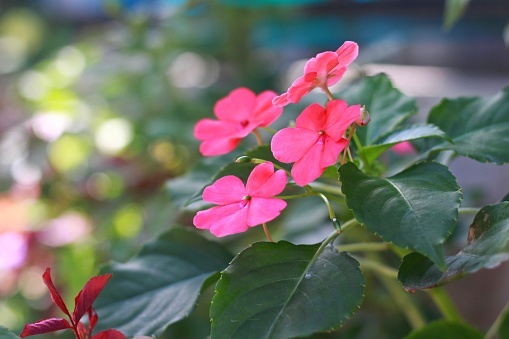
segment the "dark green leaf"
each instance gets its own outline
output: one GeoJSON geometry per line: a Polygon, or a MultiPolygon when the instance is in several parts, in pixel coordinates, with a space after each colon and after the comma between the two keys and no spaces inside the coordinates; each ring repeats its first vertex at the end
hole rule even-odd
{"type": "Polygon", "coordinates": [[[464,323],[448,321],[446,320],[439,320],[428,324],[425,326],[416,330],[412,331],[405,339],[449,339],[453,338],[470,339],[482,339],[483,335],[472,327],[464,323]]]}
{"type": "Polygon", "coordinates": [[[375,144],[384,136],[398,128],[406,120],[413,115],[417,113],[417,108],[415,99],[406,96],[392,86],[391,82],[385,74],[380,74],[372,77],[365,77],[338,94],[338,98],[344,99],[350,105],[356,104],[365,105],[371,116],[371,120],[367,126],[357,128],[356,132],[362,144],[366,146],[375,144]]]}
{"type": "Polygon", "coordinates": [[[221,245],[206,240],[190,230],[179,228],[174,228],[153,241],[146,244],[135,258],[125,263],[115,263],[102,268],[102,273],[112,272],[113,276],[94,304],[99,315],[100,320],[98,324],[99,329],[114,328],[121,331],[127,336],[161,334],[168,325],[186,317],[194,308],[198,296],[204,284],[209,283],[208,279],[227,266],[232,257],[221,245]]]}
{"type": "Polygon", "coordinates": [[[401,247],[408,247],[427,256],[434,262],[445,269],[444,257],[441,246],[454,229],[462,195],[455,178],[449,171],[447,167],[437,163],[425,162],[413,166],[406,170],[389,178],[371,177],[361,172],[356,166],[351,163],[341,166],[339,170],[342,184],[342,190],[346,197],[347,204],[358,221],[366,225],[368,229],[381,236],[384,240],[392,242],[401,247]]]}
{"type": "Polygon", "coordinates": [[[323,252],[319,251],[320,245],[294,245],[284,241],[276,243],[257,243],[240,253],[223,273],[216,287],[217,291],[211,308],[212,328],[212,338],[228,339],[233,338],[251,339],[266,338],[285,338],[308,335],[318,331],[324,331],[337,328],[356,311],[363,299],[364,281],[358,262],[345,252],[339,253],[331,246],[326,246],[323,252]]]}
{"type": "Polygon", "coordinates": [[[465,12],[466,12],[467,6],[470,0],[447,0],[445,4],[444,15],[444,28],[448,30],[454,26],[454,25],[465,12]]]}
{"type": "Polygon", "coordinates": [[[435,146],[434,150],[450,149],[463,156],[471,158],[480,162],[488,162],[499,164],[509,162],[509,118],[509,87],[493,97],[484,98],[476,97],[452,99],[445,99],[431,110],[428,121],[443,130],[454,144],[442,143],[435,146]]]}
{"type": "Polygon", "coordinates": [[[439,138],[443,137],[444,132],[432,125],[416,125],[409,127],[394,131],[379,140],[373,145],[363,148],[364,154],[370,162],[374,161],[379,155],[396,144],[400,143],[400,142],[434,137],[439,138]]]}
{"type": "MultiPolygon", "coordinates": [[[[209,175],[208,177],[208,181],[200,180],[198,184],[196,184],[197,180],[191,175],[189,182],[193,182],[192,186],[197,189],[194,194],[184,205],[186,206],[201,200],[201,198],[203,191],[206,186],[210,185],[218,179],[227,175],[235,175],[245,181],[253,169],[257,165],[250,163],[235,163],[234,160],[221,168],[218,168],[213,176],[209,175]]],[[[244,155],[253,158],[263,159],[281,165],[279,166],[289,167],[289,165],[278,162],[273,156],[269,146],[258,146],[254,149],[245,153],[244,155]]]]}
{"type": "Polygon", "coordinates": [[[446,262],[447,270],[442,272],[428,259],[417,253],[412,253],[404,257],[403,263],[400,268],[398,278],[407,290],[415,290],[440,286],[457,279],[469,273],[475,272],[483,268],[492,268],[509,259],[509,202],[502,202],[498,204],[486,206],[479,211],[475,217],[469,231],[468,245],[456,255],[447,257],[446,262]]]}
{"type": "Polygon", "coordinates": [[[20,337],[14,333],[10,331],[6,328],[0,325],[0,339],[19,339],[20,337]]]}

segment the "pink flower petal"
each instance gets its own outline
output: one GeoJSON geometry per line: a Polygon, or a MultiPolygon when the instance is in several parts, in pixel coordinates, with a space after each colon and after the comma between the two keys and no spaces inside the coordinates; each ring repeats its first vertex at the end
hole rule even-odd
{"type": "Polygon", "coordinates": [[[358,47],[357,43],[351,41],[347,41],[336,51],[337,55],[338,64],[342,66],[342,67],[346,67],[347,66],[355,60],[358,55],[358,47]]]}
{"type": "Polygon", "coordinates": [[[252,120],[256,122],[260,127],[266,127],[275,121],[282,114],[283,110],[281,107],[274,106],[271,101],[276,98],[276,93],[272,91],[264,91],[257,96],[256,100],[256,104],[253,112],[253,116],[252,120]]]}
{"type": "Polygon", "coordinates": [[[306,129],[298,128],[284,128],[276,133],[273,137],[271,143],[271,150],[275,158],[280,161],[286,163],[294,162],[303,157],[316,142],[320,136],[318,132],[306,129]]]}
{"type": "Polygon", "coordinates": [[[332,115],[331,119],[331,123],[325,130],[327,134],[336,142],[340,140],[344,135],[349,126],[354,122],[360,117],[360,105],[355,105],[348,107],[345,106],[345,103],[340,100],[329,101],[327,108],[331,110],[330,115],[332,115]]]}
{"type": "Polygon", "coordinates": [[[329,70],[333,69],[338,63],[337,58],[337,53],[335,52],[328,51],[317,54],[316,57],[312,58],[305,64],[304,69],[304,75],[312,72],[316,72],[318,76],[322,76],[327,74],[329,70]]]}
{"type": "Polygon", "coordinates": [[[225,154],[233,150],[240,143],[241,139],[239,138],[230,138],[226,137],[224,138],[214,139],[203,141],[199,148],[201,154],[205,156],[213,156],[225,154]]]}
{"type": "Polygon", "coordinates": [[[244,207],[242,203],[240,203],[221,206],[216,206],[206,210],[197,213],[193,220],[193,224],[200,229],[209,229],[212,234],[219,237],[246,231],[249,228],[246,222],[248,209],[248,202],[244,207]]]}
{"type": "Polygon", "coordinates": [[[321,105],[317,103],[313,103],[305,108],[296,120],[296,128],[303,128],[311,130],[318,132],[324,130],[325,126],[326,118],[326,109],[321,106],[321,105]]]}
{"type": "Polygon", "coordinates": [[[324,147],[324,143],[315,143],[303,157],[294,163],[291,171],[292,177],[296,183],[300,186],[304,186],[316,179],[324,172],[325,168],[321,166],[322,155],[324,147]]]}
{"type": "Polygon", "coordinates": [[[228,175],[219,179],[209,186],[205,188],[202,196],[203,200],[211,203],[216,204],[222,205],[234,203],[241,201],[243,197],[247,195],[247,191],[245,187],[243,182],[237,177],[232,175],[228,175]]]}
{"type": "Polygon", "coordinates": [[[324,169],[329,166],[334,165],[337,161],[338,157],[344,149],[348,144],[347,140],[343,138],[338,141],[339,142],[334,142],[331,138],[327,138],[323,151],[322,158],[320,161],[319,166],[324,169]]]}
{"type": "Polygon", "coordinates": [[[246,186],[249,197],[262,197],[269,198],[282,192],[286,186],[287,180],[286,174],[283,170],[279,170],[274,173],[274,168],[273,164],[268,162],[256,166],[248,178],[246,186]]]}
{"type": "Polygon", "coordinates": [[[316,78],[316,74],[312,74],[311,77],[308,73],[307,77],[303,76],[295,80],[290,87],[287,92],[287,98],[288,102],[293,103],[298,103],[302,97],[311,91],[315,86],[312,81],[309,81],[308,78],[312,78],[312,79],[316,78]]]}
{"type": "Polygon", "coordinates": [[[221,121],[209,119],[203,119],[198,121],[194,128],[194,134],[195,138],[201,141],[208,140],[214,138],[220,138],[231,137],[239,132],[239,123],[221,121]]]}
{"type": "Polygon", "coordinates": [[[252,112],[256,104],[256,96],[254,92],[246,88],[238,88],[234,90],[226,97],[217,101],[214,107],[214,113],[218,118],[220,120],[234,122],[241,122],[245,120],[250,120],[252,112]]]}
{"type": "Polygon", "coordinates": [[[282,107],[287,105],[291,102],[288,101],[288,94],[285,92],[279,96],[275,97],[272,102],[274,106],[282,107]]]}
{"type": "Polygon", "coordinates": [[[326,85],[329,87],[332,86],[338,82],[343,76],[347,69],[346,67],[339,67],[339,66],[330,71],[330,72],[326,81],[326,85]]]}
{"type": "Polygon", "coordinates": [[[253,227],[272,220],[279,216],[281,211],[288,205],[284,200],[275,198],[257,198],[255,197],[250,200],[249,205],[249,211],[247,217],[247,222],[248,226],[253,227]]]}

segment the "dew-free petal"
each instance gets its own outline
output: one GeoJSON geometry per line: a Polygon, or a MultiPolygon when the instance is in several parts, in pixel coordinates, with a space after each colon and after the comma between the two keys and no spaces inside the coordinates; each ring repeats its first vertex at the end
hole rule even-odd
{"type": "Polygon", "coordinates": [[[237,177],[232,175],[228,175],[219,179],[209,186],[205,188],[202,196],[203,200],[214,204],[223,205],[238,202],[245,196],[247,195],[247,191],[245,187],[243,182],[237,177]]]}
{"type": "Polygon", "coordinates": [[[255,198],[250,199],[249,205],[249,209],[247,217],[247,225],[251,227],[259,225],[270,221],[278,217],[280,213],[287,205],[287,204],[284,200],[275,198],[255,198]]]}
{"type": "Polygon", "coordinates": [[[249,89],[241,87],[234,90],[225,97],[217,101],[214,107],[214,113],[219,120],[235,122],[241,122],[250,118],[256,103],[256,94],[249,89]]]}
{"type": "Polygon", "coordinates": [[[271,150],[275,158],[280,161],[286,163],[294,162],[303,157],[316,142],[320,136],[318,132],[306,129],[298,128],[286,128],[277,132],[273,137],[271,143],[271,150]]]}
{"type": "Polygon", "coordinates": [[[266,162],[255,167],[248,179],[246,186],[247,194],[252,197],[271,197],[280,193],[284,190],[287,182],[287,177],[284,170],[279,170],[274,173],[274,167],[272,163],[266,162]]]}

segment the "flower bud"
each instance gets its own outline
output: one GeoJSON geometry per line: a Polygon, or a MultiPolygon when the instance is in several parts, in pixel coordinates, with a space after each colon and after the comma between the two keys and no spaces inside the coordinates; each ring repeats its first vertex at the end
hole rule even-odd
{"type": "Polygon", "coordinates": [[[247,156],[242,156],[238,157],[235,161],[237,163],[247,163],[252,162],[252,158],[247,156]]]}
{"type": "Polygon", "coordinates": [[[360,115],[359,119],[356,120],[356,124],[360,126],[364,126],[368,124],[370,121],[370,115],[368,111],[366,110],[365,105],[360,108],[360,115]]]}

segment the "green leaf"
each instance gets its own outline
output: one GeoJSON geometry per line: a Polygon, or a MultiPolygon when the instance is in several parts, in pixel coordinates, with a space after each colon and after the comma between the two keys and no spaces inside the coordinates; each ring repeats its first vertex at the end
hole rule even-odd
{"type": "Polygon", "coordinates": [[[6,328],[0,325],[0,339],[19,339],[20,337],[16,334],[10,331],[6,328]]]}
{"type": "Polygon", "coordinates": [[[113,328],[121,331],[127,336],[161,334],[168,325],[184,318],[193,310],[197,299],[204,285],[212,282],[207,279],[218,279],[218,272],[227,266],[232,257],[222,246],[204,239],[192,231],[180,228],[174,228],[153,241],[146,244],[135,258],[125,263],[114,263],[103,268],[102,273],[114,273],[112,277],[94,304],[99,316],[98,330],[113,328]]]}
{"type": "Polygon", "coordinates": [[[354,164],[348,163],[339,168],[342,190],[346,197],[347,204],[358,221],[364,224],[368,229],[400,247],[408,247],[427,256],[439,266],[445,269],[444,257],[441,246],[454,229],[462,195],[455,178],[449,171],[447,167],[437,163],[429,162],[424,162],[413,166],[408,169],[389,178],[381,178],[369,176],[360,171],[354,164]]]}
{"type": "Polygon", "coordinates": [[[467,6],[470,0],[447,0],[444,10],[444,28],[447,30],[451,29],[461,16],[466,12],[467,6]]]}
{"type": "MultiPolygon", "coordinates": [[[[196,186],[201,187],[199,190],[195,191],[194,195],[183,205],[187,206],[195,202],[200,201],[204,188],[210,185],[218,179],[227,175],[234,175],[245,181],[246,181],[249,175],[256,164],[248,163],[236,163],[233,161],[219,169],[212,177],[208,176],[209,180],[204,182],[200,181],[200,185],[196,185],[196,180],[192,175],[190,182],[194,182],[193,187],[196,188],[196,186]]],[[[289,165],[278,162],[273,156],[269,146],[267,145],[255,147],[256,148],[245,153],[245,155],[249,157],[267,160],[286,168],[289,168],[289,165]]]]}
{"type": "Polygon", "coordinates": [[[456,255],[447,257],[445,261],[447,268],[445,272],[440,271],[432,262],[417,253],[412,253],[404,257],[403,262],[400,268],[398,278],[407,290],[415,290],[440,286],[457,279],[469,273],[473,273],[483,268],[492,268],[509,259],[509,202],[502,202],[497,204],[485,206],[476,215],[469,231],[468,245],[456,255]]]}
{"type": "Polygon", "coordinates": [[[356,133],[363,145],[374,145],[384,136],[401,126],[403,122],[413,115],[417,114],[417,106],[414,98],[406,96],[392,86],[392,85],[386,74],[381,74],[371,77],[365,77],[338,94],[338,97],[347,101],[349,105],[359,104],[365,105],[371,116],[371,120],[367,126],[357,128],[356,133]]]}
{"type": "Polygon", "coordinates": [[[509,86],[493,97],[482,98],[478,97],[451,99],[445,99],[431,110],[428,122],[437,126],[444,131],[454,144],[442,143],[435,146],[434,150],[450,149],[463,156],[482,162],[489,162],[497,164],[501,164],[509,162],[509,126],[509,86]]]}
{"type": "Polygon", "coordinates": [[[396,144],[401,142],[433,137],[437,138],[441,138],[444,136],[444,132],[432,125],[416,125],[398,130],[392,132],[376,142],[376,144],[363,148],[364,153],[369,162],[373,161],[382,153],[396,144]]]}
{"type": "Polygon", "coordinates": [[[453,338],[470,339],[482,339],[483,335],[474,328],[464,323],[448,321],[449,320],[439,320],[428,324],[425,326],[416,330],[412,331],[405,339],[427,339],[431,338],[436,339],[449,339],[453,338]]]}
{"type": "Polygon", "coordinates": [[[285,241],[276,243],[256,243],[239,254],[224,272],[216,287],[217,291],[211,308],[212,328],[211,337],[224,339],[237,338],[247,339],[270,338],[285,338],[308,335],[315,332],[336,329],[357,310],[363,299],[364,279],[359,268],[359,263],[345,252],[338,253],[336,249],[328,244],[322,252],[319,245],[295,245],[285,241]]]}

